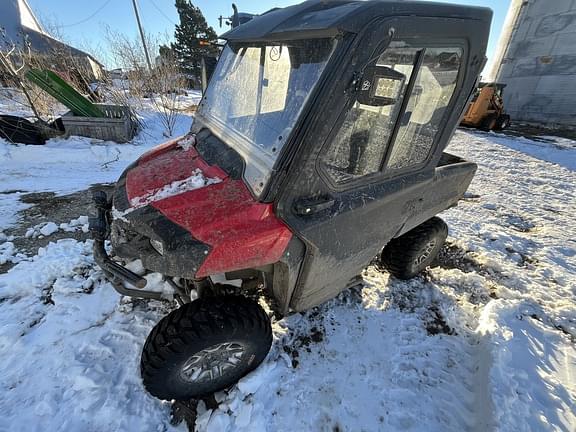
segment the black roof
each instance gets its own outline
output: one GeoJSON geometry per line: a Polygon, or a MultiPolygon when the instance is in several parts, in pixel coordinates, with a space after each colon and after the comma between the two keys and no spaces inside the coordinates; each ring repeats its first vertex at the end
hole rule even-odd
{"type": "Polygon", "coordinates": [[[465,6],[451,4],[419,1],[385,0],[352,1],[348,0],[309,0],[297,5],[273,10],[256,17],[252,20],[223,34],[220,38],[232,41],[258,41],[307,38],[314,37],[329,37],[344,32],[359,33],[369,21],[378,16],[397,16],[417,14],[421,16],[436,17],[450,17],[485,21],[490,23],[492,16],[492,12],[489,8],[465,6]]]}

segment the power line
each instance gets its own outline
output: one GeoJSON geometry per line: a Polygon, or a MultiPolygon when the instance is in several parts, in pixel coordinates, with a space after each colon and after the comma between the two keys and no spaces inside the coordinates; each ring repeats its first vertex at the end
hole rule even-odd
{"type": "Polygon", "coordinates": [[[86,18],[82,20],[75,23],[64,25],[59,26],[59,27],[64,28],[70,27],[82,24],[90,20],[105,8],[111,1],[112,0],[106,0],[98,9],[86,18]]]}
{"type": "Polygon", "coordinates": [[[165,14],[162,10],[154,1],[155,0],[149,0],[149,1],[156,10],[167,20],[171,23],[176,26],[177,24],[169,17],[165,14]]]}

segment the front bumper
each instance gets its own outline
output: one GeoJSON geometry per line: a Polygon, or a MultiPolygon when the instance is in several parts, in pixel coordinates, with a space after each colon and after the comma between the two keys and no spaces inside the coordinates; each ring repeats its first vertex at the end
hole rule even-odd
{"type": "Polygon", "coordinates": [[[111,204],[107,197],[106,193],[97,190],[93,195],[93,199],[97,214],[95,217],[90,218],[90,231],[94,241],[93,246],[93,252],[95,261],[102,269],[117,292],[123,295],[134,297],[160,300],[162,297],[162,293],[144,290],[147,283],[146,279],[138,275],[130,270],[111,260],[105,249],[105,242],[110,233],[110,218],[111,204]],[[123,283],[128,283],[136,288],[127,288],[123,283]]]}

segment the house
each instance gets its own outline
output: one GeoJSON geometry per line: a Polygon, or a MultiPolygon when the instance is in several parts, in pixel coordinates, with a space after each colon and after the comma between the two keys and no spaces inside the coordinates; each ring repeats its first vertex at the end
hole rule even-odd
{"type": "Polygon", "coordinates": [[[1,0],[0,5],[0,51],[8,52],[14,47],[21,50],[29,48],[32,53],[49,58],[53,69],[64,74],[69,71],[71,65],[82,69],[84,74],[88,74],[88,78],[92,80],[103,78],[103,66],[90,55],[51,36],[41,25],[26,0],[1,0]]]}

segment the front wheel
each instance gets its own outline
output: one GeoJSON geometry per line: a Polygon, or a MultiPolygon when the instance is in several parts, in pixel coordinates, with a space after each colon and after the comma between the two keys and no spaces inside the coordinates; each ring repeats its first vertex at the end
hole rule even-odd
{"type": "Polygon", "coordinates": [[[480,125],[480,129],[488,132],[493,130],[497,127],[498,123],[498,118],[497,114],[488,114],[482,121],[480,125]]]}
{"type": "Polygon", "coordinates": [[[220,297],[206,297],[184,305],[163,318],[154,328],[148,337],[143,349],[141,361],[141,374],[145,388],[154,396],[167,400],[186,400],[203,396],[229,387],[255,368],[263,361],[270,349],[272,341],[272,333],[270,321],[264,310],[256,303],[244,297],[238,296],[222,296],[220,297]]]}
{"type": "Polygon", "coordinates": [[[511,119],[509,115],[505,114],[498,117],[498,118],[495,130],[504,130],[510,127],[511,123],[511,119]]]}

